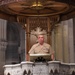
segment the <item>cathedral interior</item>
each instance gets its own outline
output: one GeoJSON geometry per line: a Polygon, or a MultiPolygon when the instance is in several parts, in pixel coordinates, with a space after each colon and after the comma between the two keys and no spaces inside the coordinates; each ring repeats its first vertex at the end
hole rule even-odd
{"type": "Polygon", "coordinates": [[[29,57],[28,52],[32,46],[32,45],[36,43],[37,38],[35,34],[38,34],[38,32],[43,32],[45,35],[45,42],[46,42],[51,45],[53,49],[55,52],[55,60],[57,61],[61,61],[65,63],[75,63],[75,0],[0,0],[0,75],[3,75],[4,70],[3,67],[6,63],[6,65],[11,64],[17,64],[23,61],[29,61],[29,57]]]}

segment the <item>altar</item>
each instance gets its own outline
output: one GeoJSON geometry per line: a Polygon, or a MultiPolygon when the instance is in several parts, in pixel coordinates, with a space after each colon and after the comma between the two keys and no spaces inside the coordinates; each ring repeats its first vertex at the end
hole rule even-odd
{"type": "Polygon", "coordinates": [[[59,61],[55,61],[43,62],[34,62],[36,63],[28,61],[24,61],[19,64],[9,65],[4,65],[4,75],[73,75],[71,74],[75,73],[75,63],[64,63],[59,61]]]}

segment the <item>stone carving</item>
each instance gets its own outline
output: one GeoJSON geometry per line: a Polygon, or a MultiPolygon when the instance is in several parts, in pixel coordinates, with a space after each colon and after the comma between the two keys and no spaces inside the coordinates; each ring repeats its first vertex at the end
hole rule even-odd
{"type": "Polygon", "coordinates": [[[35,65],[34,67],[33,62],[24,62],[18,65],[17,64],[15,65],[5,65],[4,68],[4,75],[75,75],[75,64],[64,64],[58,61],[52,61],[48,62],[48,64],[47,66],[45,62],[42,62],[34,63],[35,65]],[[71,66],[71,67],[70,68],[70,66],[71,66]],[[72,66],[73,66],[73,67],[72,68],[72,66]],[[60,69],[61,69],[61,70],[60,71],[60,69]]]}
{"type": "Polygon", "coordinates": [[[54,74],[54,75],[58,75],[59,74],[57,69],[55,69],[54,74]]]}
{"type": "Polygon", "coordinates": [[[10,75],[10,73],[6,74],[9,75],[10,75]]]}
{"type": "Polygon", "coordinates": [[[36,27],[35,29],[31,30],[30,37],[30,44],[31,46],[30,47],[34,44],[38,42],[37,39],[37,35],[40,33],[44,34],[45,40],[46,43],[47,41],[47,34],[46,30],[45,30],[40,27],[36,27]]]}
{"type": "Polygon", "coordinates": [[[31,71],[29,69],[27,73],[26,69],[23,73],[23,75],[32,75],[31,71]]]}
{"type": "Polygon", "coordinates": [[[31,75],[31,71],[29,69],[28,71],[28,75],[31,75]]]}
{"type": "Polygon", "coordinates": [[[75,75],[75,71],[74,72],[73,70],[72,75],[75,75]]]}
{"type": "Polygon", "coordinates": [[[49,75],[53,75],[54,74],[52,68],[49,74],[49,75]]]}
{"type": "Polygon", "coordinates": [[[23,75],[27,75],[27,71],[25,70],[23,74],[23,75]]]}

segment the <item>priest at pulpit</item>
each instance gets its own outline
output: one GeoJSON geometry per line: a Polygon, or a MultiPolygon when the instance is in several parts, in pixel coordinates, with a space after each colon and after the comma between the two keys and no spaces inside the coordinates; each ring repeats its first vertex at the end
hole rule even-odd
{"type": "MultiPolygon", "coordinates": [[[[54,52],[49,44],[45,43],[44,40],[44,35],[43,34],[39,34],[38,37],[38,43],[34,44],[29,51],[29,54],[44,54],[42,55],[50,54],[51,61],[52,60],[54,60],[54,52]]],[[[40,57],[39,56],[39,58],[40,58],[40,57]]]]}

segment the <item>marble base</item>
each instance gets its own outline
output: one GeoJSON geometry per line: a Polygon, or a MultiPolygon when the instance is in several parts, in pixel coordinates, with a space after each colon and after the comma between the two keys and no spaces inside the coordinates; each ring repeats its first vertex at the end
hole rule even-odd
{"type": "Polygon", "coordinates": [[[21,62],[20,64],[10,65],[4,65],[4,75],[53,75],[54,73],[54,75],[58,74],[63,75],[68,75],[73,73],[74,71],[75,73],[75,63],[63,63],[59,61],[54,61],[44,62],[40,62],[36,63],[28,61],[24,61],[26,62],[21,62]]]}

